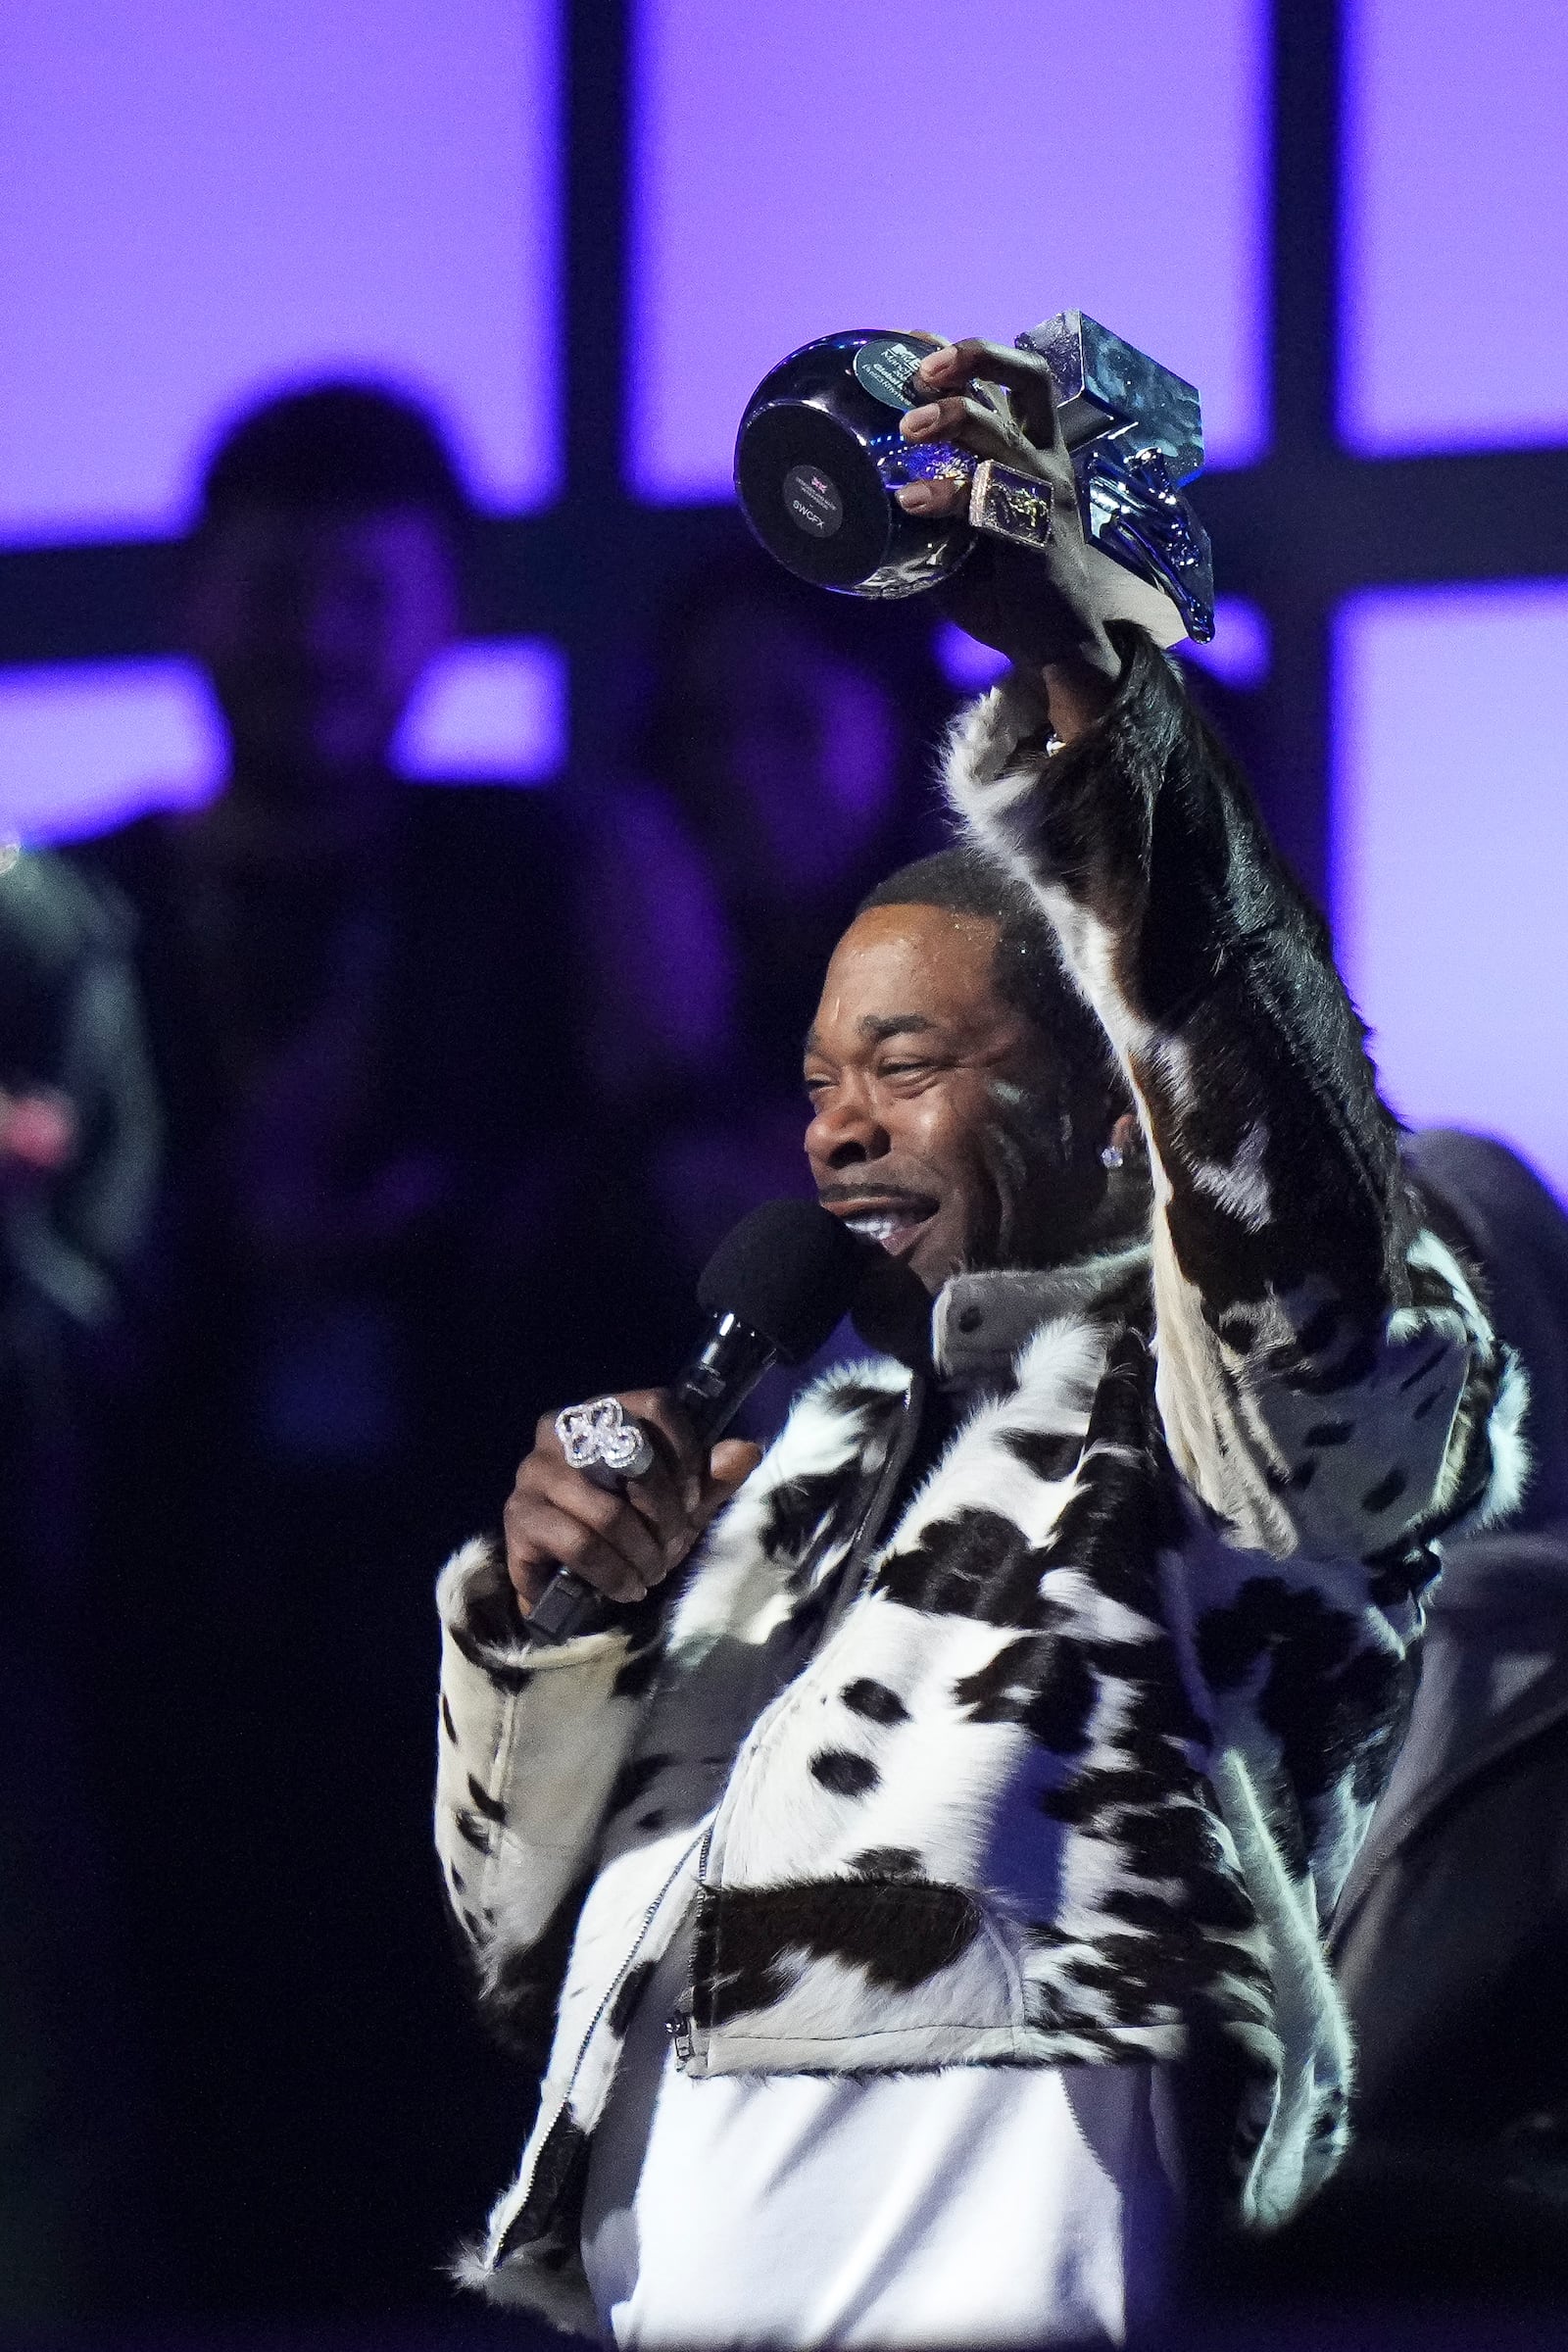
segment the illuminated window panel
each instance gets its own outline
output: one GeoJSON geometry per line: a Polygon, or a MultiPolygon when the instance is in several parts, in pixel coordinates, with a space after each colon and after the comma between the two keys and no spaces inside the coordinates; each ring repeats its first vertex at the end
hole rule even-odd
{"type": "Polygon", "coordinates": [[[92,832],[155,807],[190,807],[209,796],[223,773],[223,746],[218,716],[200,672],[182,660],[149,660],[0,670],[0,835],[44,840],[92,832]]]}
{"type": "Polygon", "coordinates": [[[1346,133],[1342,433],[1352,446],[1372,454],[1428,452],[1557,439],[1568,433],[1568,179],[1562,157],[1568,113],[1568,11],[1559,0],[1512,0],[1504,11],[1447,7],[1436,18],[1428,0],[1348,0],[1346,15],[1346,133]]]}
{"type": "MultiPolygon", "coordinates": [[[[224,773],[224,747],[220,724],[201,671],[186,662],[170,659],[0,671],[0,839],[15,835],[33,841],[82,836],[154,808],[191,808],[211,796],[224,773]]],[[[412,780],[537,783],[553,776],[564,760],[566,731],[565,662],[558,646],[532,640],[460,645],[434,664],[410,710],[394,751],[394,765],[412,780]]]]}
{"type": "Polygon", "coordinates": [[[1568,829],[1561,678],[1568,673],[1568,582],[1553,585],[1370,592],[1348,601],[1337,620],[1333,905],[1341,961],[1352,993],[1374,1031],[1373,1050],[1392,1102],[1415,1124],[1453,1123],[1497,1135],[1524,1152],[1560,1191],[1568,1193],[1568,926],[1562,906],[1568,829]]]}
{"type": "Polygon", "coordinates": [[[0,9],[0,539],[20,541],[169,532],[184,520],[193,474],[219,422],[260,388],[331,370],[372,371],[428,397],[445,416],[481,498],[514,509],[548,498],[556,484],[554,403],[537,390],[555,379],[556,6],[540,0],[268,0],[268,6],[215,6],[208,0],[63,0],[0,9]]]}
{"type": "Polygon", "coordinates": [[[729,495],[732,440],[747,397],[768,368],[792,348],[842,326],[883,324],[1005,339],[1060,308],[1079,307],[1200,386],[1212,461],[1233,466],[1258,456],[1264,443],[1263,289],[1267,64],[1263,0],[1171,0],[1153,16],[1110,24],[1101,10],[1043,7],[1040,0],[973,0],[957,14],[942,0],[795,0],[776,10],[734,6],[734,0],[642,0],[636,14],[630,481],[650,501],[705,500],[729,495]]]}
{"type": "Polygon", "coordinates": [[[564,763],[567,743],[566,663],[561,648],[543,641],[498,641],[460,645],[433,665],[407,715],[394,752],[394,764],[408,777],[428,780],[537,782],[551,777],[564,763]]]}

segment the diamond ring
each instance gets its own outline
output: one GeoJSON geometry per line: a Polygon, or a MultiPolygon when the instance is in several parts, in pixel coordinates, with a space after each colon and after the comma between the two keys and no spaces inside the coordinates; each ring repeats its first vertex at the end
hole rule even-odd
{"type": "Polygon", "coordinates": [[[601,1467],[628,1480],[644,1477],[658,1458],[646,1431],[636,1419],[627,1415],[616,1397],[608,1395],[564,1409],[557,1417],[555,1427],[568,1465],[582,1472],[601,1467]]]}

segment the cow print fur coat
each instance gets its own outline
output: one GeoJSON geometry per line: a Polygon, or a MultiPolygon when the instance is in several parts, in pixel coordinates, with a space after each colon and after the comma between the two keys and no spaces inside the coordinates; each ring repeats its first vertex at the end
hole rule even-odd
{"type": "MultiPolygon", "coordinates": [[[[1192,2084],[1232,2212],[1274,2223],[1330,2170],[1343,2143],[1350,2051],[1319,1938],[1399,1740],[1440,1531],[1506,1509],[1522,1484],[1520,1377],[1494,1345],[1473,1274],[1413,1198],[1321,924],[1280,868],[1247,794],[1148,638],[1127,631],[1119,692],[1100,724],[1054,757],[1040,707],[1009,683],[963,714],[948,747],[947,791],[970,834],[1028,880],[1134,1091],[1154,1175],[1148,1246],[1042,1277],[1016,1360],[1000,1366],[891,1527],[876,1524],[877,1489],[920,1403],[918,1381],[888,1360],[834,1373],[802,1397],[766,1459],[710,1533],[674,1605],[554,1650],[528,1644],[495,1554],[473,1544],[446,1569],[437,1840],[449,1893],[494,2020],[543,2070],[539,2111],[518,2172],[463,2273],[491,2295],[592,2329],[576,2240],[588,2154],[633,2007],[680,1923],[671,1890],[694,1847],[700,1855],[694,1977],[678,2043],[694,2075],[1163,2060],[1192,2084]]],[[[937,1304],[938,1354],[984,1292],[1014,1277],[961,1276],[937,1304]]]]}

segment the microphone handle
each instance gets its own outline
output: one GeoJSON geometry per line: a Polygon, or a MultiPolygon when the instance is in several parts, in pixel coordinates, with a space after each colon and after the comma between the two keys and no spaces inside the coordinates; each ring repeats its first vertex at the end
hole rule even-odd
{"type": "MultiPolygon", "coordinates": [[[[713,1316],[703,1345],[671,1384],[674,1399],[691,1424],[705,1454],[724,1432],[760,1380],[780,1357],[776,1346],[732,1314],[713,1316]]],[[[597,1632],[612,1623],[618,1604],[569,1570],[560,1566],[524,1620],[529,1637],[554,1645],[597,1632]]],[[[599,1468],[585,1473],[611,1492],[624,1492],[628,1481],[612,1472],[599,1468]]]]}

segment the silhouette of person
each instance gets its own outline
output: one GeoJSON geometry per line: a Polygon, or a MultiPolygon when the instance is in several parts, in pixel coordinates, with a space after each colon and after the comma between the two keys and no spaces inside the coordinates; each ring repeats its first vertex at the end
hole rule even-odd
{"type": "Polygon", "coordinates": [[[198,811],[146,815],[79,851],[128,902],[169,1142],[155,1239],[140,1269],[132,1369],[101,1479],[105,1750],[119,1759],[122,1836],[139,1900],[144,2005],[158,2023],[173,2238],[184,2299],[203,2310],[390,2308],[435,2295],[440,2249],[484,2133],[482,2089],[464,2075],[466,2022],[444,1995],[443,1941],[423,1858],[422,1727],[429,1674],[425,1564],[460,1533],[532,1421],[527,1350],[550,1316],[546,1269],[558,1264],[574,1084],[565,1047],[562,857],[550,796],[492,785],[411,785],[393,771],[393,744],[416,687],[459,631],[469,503],[438,427],[413,402],[374,384],[332,381],[263,402],[225,432],[207,467],[185,571],[184,639],[211,680],[230,755],[221,791],[198,811]],[[361,1626],[373,1590],[378,1622],[374,1673],[364,1673],[361,1626]]]}

